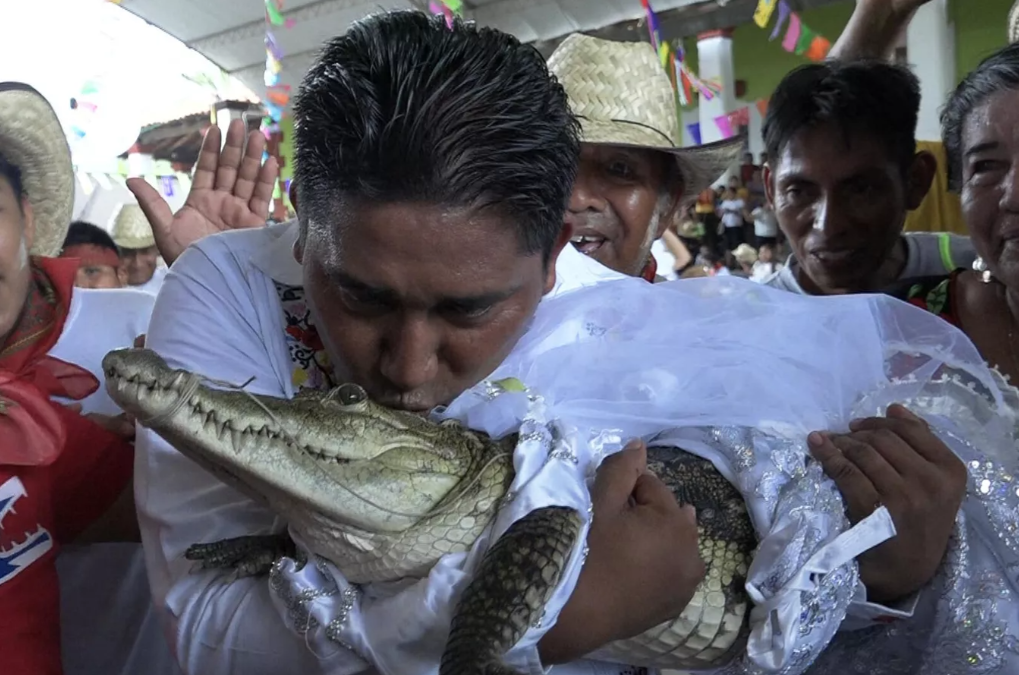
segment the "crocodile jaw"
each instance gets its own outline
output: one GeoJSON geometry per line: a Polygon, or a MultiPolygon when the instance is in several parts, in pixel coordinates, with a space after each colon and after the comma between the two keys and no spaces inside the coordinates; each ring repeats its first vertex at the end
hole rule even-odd
{"type": "Polygon", "coordinates": [[[220,390],[196,382],[197,375],[172,369],[157,355],[148,350],[121,350],[109,353],[103,363],[108,393],[122,408],[201,466],[246,494],[265,502],[288,520],[304,521],[311,511],[342,529],[346,526],[366,532],[401,532],[420,521],[459,484],[471,463],[460,446],[445,450],[425,433],[439,428],[405,414],[370,407],[369,414],[352,413],[330,403],[328,394],[306,395],[288,402],[238,391],[220,390]]]}

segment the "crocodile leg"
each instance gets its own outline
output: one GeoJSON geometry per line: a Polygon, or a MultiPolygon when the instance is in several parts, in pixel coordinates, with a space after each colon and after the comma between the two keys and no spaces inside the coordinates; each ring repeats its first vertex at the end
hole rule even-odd
{"type": "Polygon", "coordinates": [[[283,557],[289,557],[296,560],[300,563],[304,562],[291,538],[285,533],[275,535],[260,535],[239,537],[206,544],[194,544],[185,551],[185,558],[199,563],[199,569],[234,569],[240,577],[267,575],[276,561],[283,557]]]}
{"type": "Polygon", "coordinates": [[[559,507],[549,507],[535,510],[512,525],[485,555],[474,578],[464,591],[456,607],[447,644],[441,662],[439,675],[508,675],[515,672],[502,664],[502,658],[542,616],[544,607],[560,580],[582,525],[581,517],[575,510],[559,507]]]}

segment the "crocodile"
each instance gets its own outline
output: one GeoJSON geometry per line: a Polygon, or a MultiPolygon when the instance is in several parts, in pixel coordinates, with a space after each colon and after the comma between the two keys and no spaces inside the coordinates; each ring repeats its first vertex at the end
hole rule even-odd
{"type": "MultiPolygon", "coordinates": [[[[118,405],[207,471],[282,515],[310,553],[328,559],[354,584],[423,577],[444,554],[467,551],[493,520],[512,483],[515,435],[495,439],[450,420],[436,423],[421,416],[378,406],[356,384],[344,384],[327,391],[303,391],[291,400],[251,394],[236,387],[223,389],[197,374],[170,368],[158,354],[145,348],[113,351],[103,361],[107,390],[118,405]]],[[[592,657],[632,665],[686,670],[712,668],[728,663],[747,646],[750,601],[745,590],[746,574],[758,541],[742,496],[709,462],[676,447],[649,447],[647,468],[665,482],[680,503],[694,505],[706,575],[681,615],[635,637],[600,648],[592,657]]],[[[542,615],[580,535],[583,520],[572,508],[539,508],[516,522],[489,548],[456,605],[439,672],[443,675],[512,673],[501,658],[542,615]]],[[[265,574],[280,557],[299,555],[288,534],[255,535],[222,541],[197,543],[184,554],[200,568],[228,568],[241,575],[265,574]]]]}

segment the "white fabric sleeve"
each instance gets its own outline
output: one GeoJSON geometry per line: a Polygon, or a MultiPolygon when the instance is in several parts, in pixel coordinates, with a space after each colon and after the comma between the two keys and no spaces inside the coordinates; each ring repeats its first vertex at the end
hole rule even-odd
{"type": "MultiPolygon", "coordinates": [[[[349,651],[332,651],[325,660],[317,658],[300,637],[288,630],[271,600],[266,579],[232,579],[229,575],[214,572],[192,573],[192,564],[182,558],[188,545],[231,537],[280,531],[283,525],[268,510],[214,478],[153,433],[139,428],[136,447],[135,486],[137,507],[149,578],[154,598],[172,648],[185,674],[252,675],[286,672],[345,674],[368,672],[368,665],[349,651]]],[[[206,250],[231,256],[223,245],[211,240],[208,246],[191,247],[178,260],[163,285],[152,316],[147,339],[148,346],[161,354],[172,367],[186,368],[218,379],[242,383],[254,376],[250,391],[278,396],[284,392],[260,333],[266,328],[258,325],[247,281],[234,260],[211,260],[206,250]]]]}
{"type": "Polygon", "coordinates": [[[912,619],[922,591],[913,594],[899,601],[885,605],[867,601],[866,587],[860,582],[857,586],[857,592],[847,611],[847,615],[840,627],[840,631],[851,631],[863,629],[876,625],[884,625],[898,621],[912,619]]]}

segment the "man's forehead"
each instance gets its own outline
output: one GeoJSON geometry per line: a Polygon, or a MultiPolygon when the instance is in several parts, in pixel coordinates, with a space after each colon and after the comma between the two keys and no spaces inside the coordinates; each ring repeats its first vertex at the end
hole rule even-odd
{"type": "Polygon", "coordinates": [[[883,171],[895,163],[890,151],[877,137],[858,130],[848,130],[826,125],[806,128],[796,133],[782,149],[777,158],[771,158],[773,171],[780,178],[787,175],[805,173],[848,176],[870,171],[883,171]],[[836,156],[839,161],[830,161],[836,156]]]}

